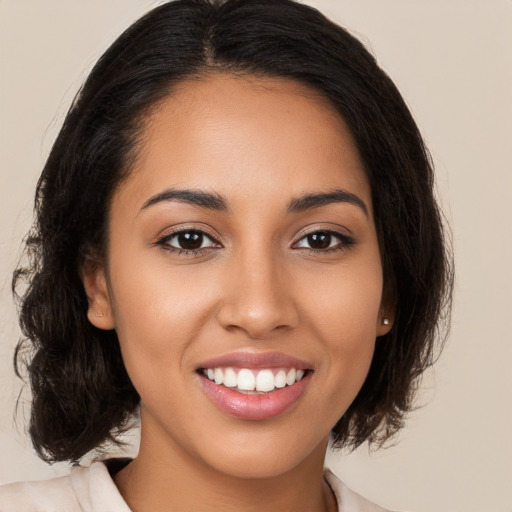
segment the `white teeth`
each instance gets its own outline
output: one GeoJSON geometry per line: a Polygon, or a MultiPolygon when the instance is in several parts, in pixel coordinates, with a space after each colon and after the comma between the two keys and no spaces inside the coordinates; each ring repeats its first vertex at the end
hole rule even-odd
{"type": "Polygon", "coordinates": [[[250,391],[255,389],[256,381],[255,377],[251,370],[247,369],[241,369],[238,374],[237,379],[237,387],[242,390],[246,390],[250,391]]]}
{"type": "Polygon", "coordinates": [[[296,383],[296,370],[292,368],[288,373],[286,377],[286,382],[288,385],[292,385],[295,381],[296,383]]]}
{"type": "Polygon", "coordinates": [[[236,387],[237,385],[237,376],[235,372],[232,368],[227,368],[224,372],[224,377],[223,384],[227,387],[236,387]]]}
{"type": "Polygon", "coordinates": [[[223,383],[223,379],[224,377],[223,372],[221,368],[216,368],[214,371],[214,380],[216,384],[221,384],[223,383]]]}
{"type": "Polygon", "coordinates": [[[286,374],[284,370],[279,370],[275,377],[275,387],[280,388],[282,388],[286,386],[286,374]]]}
{"type": "Polygon", "coordinates": [[[274,374],[275,370],[269,369],[264,369],[256,370],[244,368],[238,370],[238,374],[233,368],[219,368],[206,368],[205,375],[209,380],[213,381],[217,384],[236,389],[241,392],[254,391],[262,393],[273,391],[276,388],[283,388],[287,385],[290,386],[299,381],[305,376],[305,370],[292,368],[288,370],[281,369],[274,374]]]}
{"type": "Polygon", "coordinates": [[[275,387],[275,381],[274,376],[271,370],[263,370],[258,372],[256,379],[256,390],[264,392],[272,391],[275,387]]]}

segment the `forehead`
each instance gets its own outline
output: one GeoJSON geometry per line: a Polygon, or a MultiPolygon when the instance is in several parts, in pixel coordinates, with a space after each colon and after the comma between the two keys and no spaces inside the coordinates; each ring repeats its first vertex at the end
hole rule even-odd
{"type": "Polygon", "coordinates": [[[305,193],[327,189],[343,188],[361,195],[371,210],[370,190],[356,144],[346,124],[327,99],[315,90],[292,80],[215,73],[182,82],[162,101],[155,106],[145,120],[135,166],[126,184],[141,202],[166,187],[185,187],[211,190],[226,196],[251,192],[251,196],[268,197],[269,190],[286,192],[289,196],[299,196],[305,193]]]}

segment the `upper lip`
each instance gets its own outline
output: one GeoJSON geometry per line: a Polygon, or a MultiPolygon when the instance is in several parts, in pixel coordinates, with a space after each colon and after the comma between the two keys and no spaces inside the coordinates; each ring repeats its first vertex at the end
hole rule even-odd
{"type": "Polygon", "coordinates": [[[273,352],[257,353],[244,351],[231,353],[210,359],[199,364],[198,369],[226,367],[236,367],[252,369],[275,368],[292,368],[306,370],[311,368],[311,364],[305,361],[289,355],[279,352],[273,352]]]}

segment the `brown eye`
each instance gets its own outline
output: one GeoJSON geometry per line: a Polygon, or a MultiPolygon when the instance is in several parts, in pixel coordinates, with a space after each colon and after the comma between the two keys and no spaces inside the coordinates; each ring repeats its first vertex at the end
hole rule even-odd
{"type": "Polygon", "coordinates": [[[178,234],[175,238],[179,247],[186,250],[196,250],[202,247],[203,241],[203,234],[194,230],[189,232],[183,232],[178,234]]]}
{"type": "Polygon", "coordinates": [[[331,234],[327,232],[318,232],[316,233],[310,234],[306,237],[309,245],[312,249],[325,249],[330,247],[332,239],[333,238],[331,234]]]}
{"type": "Polygon", "coordinates": [[[301,238],[294,246],[294,248],[311,250],[309,251],[327,252],[331,250],[344,249],[354,244],[353,238],[339,232],[326,230],[319,230],[308,234],[301,238]]]}
{"type": "Polygon", "coordinates": [[[183,230],[166,236],[157,242],[157,244],[163,246],[168,249],[174,251],[198,251],[204,249],[219,247],[220,245],[211,237],[202,231],[196,230],[183,230]]]}

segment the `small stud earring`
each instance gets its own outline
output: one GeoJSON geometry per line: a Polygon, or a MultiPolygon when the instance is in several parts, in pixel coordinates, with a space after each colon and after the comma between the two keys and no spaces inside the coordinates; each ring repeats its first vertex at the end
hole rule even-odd
{"type": "Polygon", "coordinates": [[[387,318],[383,318],[382,322],[384,326],[385,325],[389,325],[389,319],[387,318]]]}

